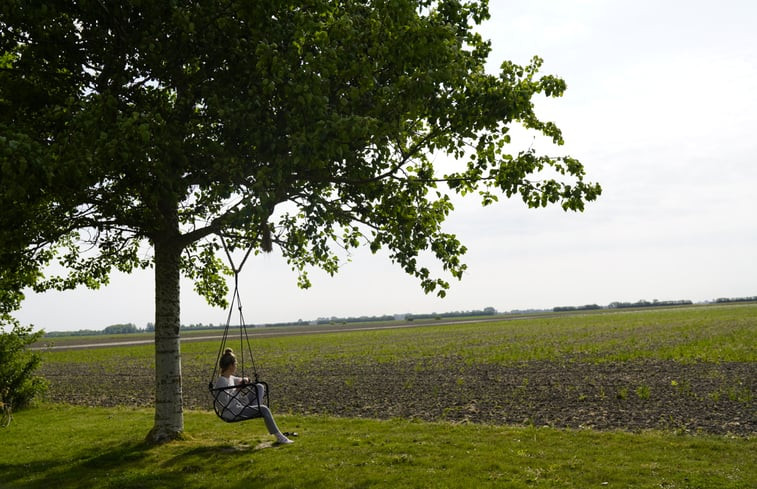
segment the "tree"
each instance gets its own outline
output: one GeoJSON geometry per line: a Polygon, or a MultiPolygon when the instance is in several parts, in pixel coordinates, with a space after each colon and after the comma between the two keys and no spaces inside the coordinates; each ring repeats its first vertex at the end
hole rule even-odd
{"type": "Polygon", "coordinates": [[[43,331],[32,332],[30,327],[23,327],[15,321],[4,317],[0,319],[0,428],[10,423],[12,412],[28,406],[36,396],[44,392],[46,388],[46,382],[41,377],[35,376],[34,372],[41,361],[40,355],[26,351],[27,345],[36,342],[42,335],[43,331]],[[10,326],[10,331],[5,331],[5,326],[10,326]]]}
{"type": "Polygon", "coordinates": [[[103,334],[121,334],[138,333],[138,328],[132,323],[127,323],[125,324],[116,324],[108,326],[103,329],[103,334]]]}
{"type": "Polygon", "coordinates": [[[148,438],[154,441],[170,440],[183,430],[179,328],[179,274],[194,278],[196,290],[213,305],[225,305],[224,265],[217,257],[220,236],[232,250],[251,246],[260,253],[277,246],[307,288],[309,267],[319,267],[332,274],[338,270],[337,250],[366,245],[373,251],[388,250],[390,259],[419,280],[424,291],[443,295],[449,284],[422,264],[422,252],[431,252],[451,277],[462,277],[464,245],[441,226],[453,208],[450,194],[479,194],[484,205],[518,194],[530,208],[558,204],[566,210],[580,210],[600,194],[600,185],[584,182],[584,166],[576,158],[539,155],[532,149],[508,154],[509,128],[516,123],[563,143],[558,127],[535,116],[532,99],[538,94],[559,97],[566,82],[552,75],[539,76],[540,58],[524,66],[505,61],[498,77],[483,71],[491,47],[471,27],[488,18],[486,1],[432,0],[282,0],[266,2],[203,0],[169,2],[80,0],[43,3],[9,0],[0,9],[2,67],[0,71],[0,147],[3,215],[1,224],[24,223],[24,233],[0,237],[2,273],[7,280],[41,290],[104,285],[112,268],[127,272],[137,267],[155,266],[156,422],[148,438]],[[442,175],[432,164],[435,153],[447,154],[460,161],[457,169],[442,175]],[[41,273],[56,259],[68,272],[58,277],[41,273]]]}

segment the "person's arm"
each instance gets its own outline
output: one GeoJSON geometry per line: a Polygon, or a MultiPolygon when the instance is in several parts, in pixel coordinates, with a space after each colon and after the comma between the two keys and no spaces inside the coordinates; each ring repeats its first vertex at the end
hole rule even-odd
{"type": "Polygon", "coordinates": [[[242,378],[244,377],[231,376],[230,379],[231,380],[233,385],[248,384],[250,379],[246,377],[242,378]]]}

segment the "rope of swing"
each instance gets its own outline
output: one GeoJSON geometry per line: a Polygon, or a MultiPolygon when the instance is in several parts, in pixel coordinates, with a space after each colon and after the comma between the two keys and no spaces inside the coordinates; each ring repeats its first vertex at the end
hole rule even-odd
{"type": "Polygon", "coordinates": [[[248,336],[246,323],[244,318],[239,287],[239,275],[254,246],[253,244],[248,248],[239,266],[236,266],[223,236],[220,237],[221,242],[234,276],[234,289],[229,308],[227,319],[214,368],[213,375],[211,378],[211,383],[215,378],[219,368],[219,361],[224,351],[228,336],[232,315],[236,304],[239,313],[240,343],[240,363],[242,366],[241,376],[244,377],[245,359],[245,345],[249,355],[255,383],[259,380],[248,336]]]}

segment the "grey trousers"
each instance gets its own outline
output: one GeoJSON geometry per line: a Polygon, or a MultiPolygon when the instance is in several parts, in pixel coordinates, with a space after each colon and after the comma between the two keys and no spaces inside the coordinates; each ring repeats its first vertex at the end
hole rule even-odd
{"type": "Polygon", "coordinates": [[[276,434],[280,432],[273,417],[272,413],[268,407],[261,403],[258,408],[258,400],[262,401],[264,397],[265,391],[264,386],[259,383],[255,385],[257,395],[257,399],[248,399],[248,405],[244,407],[241,413],[241,417],[256,417],[261,416],[264,420],[267,428],[270,434],[276,434]]]}

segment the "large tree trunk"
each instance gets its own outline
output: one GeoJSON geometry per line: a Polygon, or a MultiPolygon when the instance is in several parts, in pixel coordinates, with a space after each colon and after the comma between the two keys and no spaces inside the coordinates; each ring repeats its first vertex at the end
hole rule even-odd
{"type": "Polygon", "coordinates": [[[153,443],[161,443],[179,438],[184,430],[181,368],[179,332],[180,326],[180,260],[181,248],[174,239],[155,240],[155,402],[156,400],[154,426],[147,437],[147,441],[153,443]]]}

